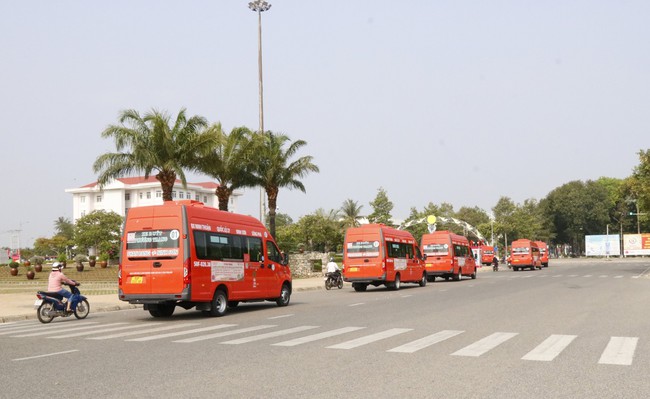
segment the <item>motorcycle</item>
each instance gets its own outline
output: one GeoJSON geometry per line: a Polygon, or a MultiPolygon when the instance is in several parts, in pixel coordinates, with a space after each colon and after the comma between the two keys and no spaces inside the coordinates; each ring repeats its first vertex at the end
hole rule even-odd
{"type": "Polygon", "coordinates": [[[496,257],[492,263],[493,267],[493,271],[496,272],[499,270],[499,264],[497,259],[496,261],[496,257]]]}
{"type": "Polygon", "coordinates": [[[332,287],[336,286],[340,289],[344,288],[343,287],[343,280],[342,275],[339,271],[339,273],[327,273],[325,279],[325,286],[326,290],[330,290],[332,287]]]}
{"type": "Polygon", "coordinates": [[[36,295],[38,299],[35,301],[34,306],[37,310],[37,316],[40,322],[45,323],[49,323],[56,317],[67,317],[74,314],[77,319],[83,319],[87,317],[90,311],[90,307],[86,297],[81,294],[78,288],[78,283],[74,286],[69,286],[72,296],[68,299],[55,292],[38,291],[36,295]],[[72,301],[71,311],[66,310],[68,300],[72,301]]]}

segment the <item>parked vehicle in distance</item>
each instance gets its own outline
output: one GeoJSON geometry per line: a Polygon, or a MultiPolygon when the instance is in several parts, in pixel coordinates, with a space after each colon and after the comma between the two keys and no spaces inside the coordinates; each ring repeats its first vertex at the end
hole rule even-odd
{"type": "Polygon", "coordinates": [[[541,241],[535,241],[540,250],[540,254],[542,266],[544,267],[548,267],[549,263],[549,257],[548,246],[545,242],[541,241]]]}
{"type": "Polygon", "coordinates": [[[402,283],[416,283],[422,286],[426,285],[427,277],[422,257],[416,241],[408,231],[399,230],[380,224],[370,224],[357,227],[348,228],[345,234],[344,247],[343,270],[344,281],[351,282],[355,291],[365,291],[369,285],[377,286],[384,285],[389,288],[399,290],[402,283]]]}
{"type": "Polygon", "coordinates": [[[511,256],[510,261],[512,268],[516,271],[526,268],[530,268],[532,270],[542,268],[540,253],[540,249],[535,242],[527,239],[519,239],[511,242],[511,256]]]}
{"type": "Polygon", "coordinates": [[[134,304],[143,304],[145,309],[154,317],[170,317],[177,306],[187,309],[194,308],[212,316],[223,316],[228,308],[234,308],[241,302],[274,301],[279,306],[288,306],[292,289],[292,279],[287,257],[282,254],[263,224],[253,217],[221,211],[194,200],[167,201],[162,205],[129,208],[124,227],[118,275],[119,299],[134,304]]]}
{"type": "Polygon", "coordinates": [[[494,247],[492,246],[482,245],[481,248],[481,264],[484,265],[491,265],[493,262],[494,257],[496,256],[494,252],[494,247]]]}
{"type": "Polygon", "coordinates": [[[434,282],[436,277],[441,277],[447,280],[452,278],[457,281],[461,280],[462,276],[468,276],[475,280],[476,276],[476,263],[470,245],[469,240],[465,237],[449,231],[435,231],[435,232],[422,235],[421,245],[425,259],[427,276],[429,281],[434,282]]]}

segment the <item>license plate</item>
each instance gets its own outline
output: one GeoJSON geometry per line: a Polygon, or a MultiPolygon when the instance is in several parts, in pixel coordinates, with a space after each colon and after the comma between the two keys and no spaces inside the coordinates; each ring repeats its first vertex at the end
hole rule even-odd
{"type": "Polygon", "coordinates": [[[133,284],[143,284],[143,276],[132,276],[130,279],[130,283],[133,284]]]}
{"type": "Polygon", "coordinates": [[[36,308],[40,307],[43,302],[41,299],[37,299],[34,304],[34,308],[36,308]]]}
{"type": "Polygon", "coordinates": [[[359,268],[355,267],[351,267],[353,268],[349,268],[350,273],[351,272],[354,272],[359,271],[359,268]]]}

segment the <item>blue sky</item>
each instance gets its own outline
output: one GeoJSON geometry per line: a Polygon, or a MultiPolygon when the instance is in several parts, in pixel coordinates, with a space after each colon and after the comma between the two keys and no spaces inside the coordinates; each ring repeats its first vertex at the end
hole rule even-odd
{"type": "MultiPolygon", "coordinates": [[[[379,187],[383,187],[394,204],[393,217],[402,219],[412,206],[421,209],[430,202],[489,209],[504,195],[519,203],[528,198],[541,199],[553,189],[572,180],[629,176],[638,162],[637,151],[649,148],[650,104],[650,2],[643,1],[346,1],[317,2],[293,0],[271,0],[272,8],[263,14],[264,92],[265,128],[309,142],[301,155],[311,154],[322,172],[304,178],[307,193],[282,190],[278,199],[279,211],[296,219],[319,208],[337,209],[347,197],[360,202],[366,215],[379,187]]],[[[10,230],[22,228],[21,241],[29,246],[36,237],[52,235],[54,219],[72,216],[71,196],[63,190],[96,181],[91,165],[99,154],[115,150],[112,142],[99,136],[124,108],[145,112],[154,108],[176,114],[181,108],[231,129],[242,125],[258,129],[257,18],[244,1],[28,1],[0,1],[0,97],[3,189],[0,198],[0,246],[10,245],[10,230]]],[[[257,216],[260,208],[257,189],[246,191],[238,210],[257,216]]],[[[205,176],[190,176],[191,181],[205,181],[205,176]]]]}

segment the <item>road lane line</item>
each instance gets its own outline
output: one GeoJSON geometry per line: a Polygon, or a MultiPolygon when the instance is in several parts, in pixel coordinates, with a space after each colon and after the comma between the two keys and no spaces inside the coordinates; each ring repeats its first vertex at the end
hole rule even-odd
{"type": "Polygon", "coordinates": [[[117,338],[134,335],[139,335],[151,333],[155,332],[164,331],[186,327],[189,327],[197,325],[197,323],[179,323],[181,324],[168,325],[157,327],[140,330],[131,331],[112,334],[103,336],[86,338],[92,340],[101,340],[117,338]]]}
{"type": "MultiPolygon", "coordinates": [[[[0,333],[0,335],[9,335],[15,333],[29,332],[33,332],[35,328],[37,328],[41,331],[59,331],[62,329],[68,329],[72,327],[69,323],[58,323],[54,325],[43,326],[42,324],[37,324],[29,326],[29,327],[22,325],[19,327],[14,327],[3,329],[0,333]],[[40,325],[41,327],[35,327],[40,325]]],[[[99,324],[96,322],[84,322],[83,325],[94,324],[99,324]]]]}
{"type": "Polygon", "coordinates": [[[327,347],[333,349],[351,349],[371,343],[411,331],[413,329],[397,328],[393,328],[387,330],[355,339],[351,340],[327,347]]]}
{"type": "Polygon", "coordinates": [[[589,274],[587,275],[582,276],[585,278],[589,278],[593,276],[589,274]]]}
{"type": "Polygon", "coordinates": [[[205,327],[187,330],[172,332],[168,333],[136,338],[128,339],[124,341],[132,342],[141,342],[159,339],[189,334],[202,332],[211,331],[224,328],[238,326],[235,324],[219,324],[221,325],[211,326],[205,327]]]}
{"type": "Polygon", "coordinates": [[[617,278],[622,278],[625,276],[621,275],[618,275],[613,278],[619,279],[617,278]]]}
{"type": "Polygon", "coordinates": [[[286,315],[282,315],[271,317],[266,318],[269,320],[279,319],[282,318],[291,317],[295,315],[296,314],[284,314],[286,315]]]}
{"type": "Polygon", "coordinates": [[[460,334],[465,331],[448,330],[444,330],[436,333],[411,342],[397,347],[389,350],[386,352],[407,353],[413,353],[427,347],[446,340],[460,334]]]}
{"type": "Polygon", "coordinates": [[[480,356],[517,335],[519,333],[513,333],[497,332],[451,354],[457,356],[467,356],[476,357],[480,356]]]}
{"type": "MultiPolygon", "coordinates": [[[[47,335],[59,336],[61,333],[72,332],[83,330],[93,329],[96,328],[101,327],[101,325],[77,326],[72,326],[68,325],[66,329],[58,329],[51,331],[50,330],[33,332],[28,334],[12,335],[12,337],[31,337],[47,335]]],[[[110,325],[121,325],[126,323],[121,322],[119,323],[108,324],[110,325]]]]}
{"type": "Polygon", "coordinates": [[[76,350],[71,350],[60,352],[53,353],[40,355],[28,357],[13,359],[11,360],[15,361],[19,361],[35,359],[53,356],[57,356],[59,355],[71,353],[80,351],[75,349],[76,350]]]}
{"type": "Polygon", "coordinates": [[[348,305],[349,307],[353,307],[363,305],[366,303],[356,303],[348,305]]]}
{"type": "MultiPolygon", "coordinates": [[[[119,327],[103,328],[98,330],[84,331],[76,333],[69,334],[63,335],[58,335],[51,337],[47,337],[50,338],[57,339],[68,338],[81,337],[85,335],[99,334],[107,332],[124,330],[128,330],[132,328],[139,328],[152,325],[151,322],[147,324],[140,324],[124,326],[119,327]]],[[[117,324],[125,324],[123,323],[114,323],[117,324]]]]}
{"type": "Polygon", "coordinates": [[[233,330],[211,334],[194,337],[181,340],[173,341],[171,342],[182,343],[191,343],[204,340],[217,338],[243,333],[260,330],[268,328],[276,327],[276,325],[260,325],[258,326],[249,327],[233,330]]]}
{"type": "Polygon", "coordinates": [[[648,273],[650,271],[650,267],[646,268],[648,269],[645,269],[642,273],[635,277],[636,278],[641,277],[648,273]]]}
{"type": "Polygon", "coordinates": [[[611,337],[607,346],[602,354],[598,363],[600,364],[619,365],[631,365],[632,363],[638,340],[638,337],[611,337]]]}
{"type": "Polygon", "coordinates": [[[272,332],[248,337],[241,338],[229,341],[221,342],[221,344],[234,344],[232,345],[247,343],[262,340],[264,339],[277,337],[308,330],[318,328],[318,326],[301,326],[272,332]]]}
{"type": "Polygon", "coordinates": [[[337,329],[324,332],[295,339],[278,343],[272,344],[275,346],[294,346],[319,340],[355,331],[360,330],[366,327],[345,327],[343,328],[337,329]]]}
{"type": "Polygon", "coordinates": [[[545,361],[551,361],[561,353],[577,336],[575,335],[551,335],[537,347],[521,358],[522,360],[545,361]]]}

